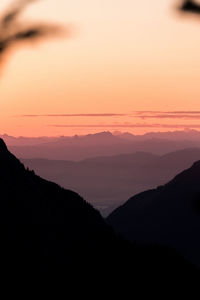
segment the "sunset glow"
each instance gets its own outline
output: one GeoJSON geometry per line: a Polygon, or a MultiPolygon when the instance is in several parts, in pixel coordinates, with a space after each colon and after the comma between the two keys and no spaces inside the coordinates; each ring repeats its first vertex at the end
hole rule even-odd
{"type": "MultiPolygon", "coordinates": [[[[0,76],[0,122],[1,134],[32,136],[49,135],[47,136],[81,134],[106,130],[113,131],[128,131],[134,133],[142,133],[150,131],[164,131],[178,129],[200,128],[200,90],[199,86],[200,70],[200,18],[187,18],[178,14],[175,9],[176,1],[170,0],[125,0],[83,0],[65,1],[43,0],[32,4],[25,12],[24,19],[48,21],[71,27],[72,33],[70,38],[54,39],[39,45],[26,46],[18,49],[2,68],[0,76]]],[[[0,9],[4,9],[11,1],[1,0],[0,9]]]]}

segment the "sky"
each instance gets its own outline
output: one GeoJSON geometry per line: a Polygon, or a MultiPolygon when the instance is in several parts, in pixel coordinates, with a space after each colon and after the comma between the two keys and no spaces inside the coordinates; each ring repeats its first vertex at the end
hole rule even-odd
{"type": "MultiPolygon", "coordinates": [[[[53,22],[71,28],[71,36],[52,40],[38,45],[25,46],[15,51],[0,71],[0,133],[18,136],[37,136],[46,135],[50,136],[92,133],[106,130],[113,131],[127,131],[139,134],[150,131],[162,131],[180,129],[199,128],[200,112],[200,18],[189,18],[178,14],[174,8],[179,1],[169,0],[72,0],[41,0],[30,5],[23,14],[23,19],[53,22]]],[[[0,0],[0,11],[12,2],[6,0],[0,0]]]]}

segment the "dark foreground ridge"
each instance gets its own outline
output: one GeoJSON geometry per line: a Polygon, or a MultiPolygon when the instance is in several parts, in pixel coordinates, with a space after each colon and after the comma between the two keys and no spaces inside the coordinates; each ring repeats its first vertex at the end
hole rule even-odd
{"type": "Polygon", "coordinates": [[[131,281],[130,289],[137,288],[139,284],[151,284],[154,289],[155,285],[180,288],[183,292],[189,282],[195,285],[199,273],[183,258],[176,251],[165,248],[161,248],[154,246],[134,246],[116,236],[114,232],[104,221],[98,212],[77,194],[45,180],[35,175],[33,171],[26,170],[21,162],[8,151],[4,142],[0,140],[0,193],[1,198],[0,205],[0,230],[1,242],[0,253],[1,267],[0,271],[4,278],[14,277],[15,281],[22,277],[31,278],[37,278],[61,280],[68,284],[67,277],[76,282],[87,280],[89,284],[93,280],[103,286],[107,277],[110,287],[112,279],[115,283],[114,288],[115,290],[131,281]]]}
{"type": "Polygon", "coordinates": [[[133,197],[122,206],[115,210],[107,219],[108,224],[112,225],[119,234],[121,234],[131,241],[139,243],[150,243],[162,245],[175,248],[195,265],[200,267],[200,240],[199,236],[200,232],[200,160],[192,165],[192,167],[182,172],[166,185],[160,186],[156,189],[143,192],[133,197]]]}

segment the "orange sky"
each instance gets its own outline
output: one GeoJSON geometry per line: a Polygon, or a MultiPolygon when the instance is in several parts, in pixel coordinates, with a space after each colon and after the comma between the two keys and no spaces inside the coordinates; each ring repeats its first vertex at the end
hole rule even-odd
{"type": "MultiPolygon", "coordinates": [[[[15,135],[35,136],[42,135],[67,135],[108,130],[118,130],[139,133],[155,130],[165,130],[171,126],[180,124],[180,128],[197,127],[200,119],[200,115],[180,117],[176,112],[174,116],[166,116],[166,112],[173,111],[200,111],[200,20],[181,17],[174,12],[173,8],[177,1],[169,0],[75,0],[71,1],[63,0],[43,0],[30,6],[26,11],[24,17],[35,20],[46,20],[74,26],[74,34],[70,40],[59,39],[32,47],[26,46],[16,52],[4,67],[0,75],[0,133],[15,135]],[[135,111],[165,111],[165,118],[153,113],[142,119],[135,111]],[[105,116],[92,116],[92,114],[102,114],[105,116]],[[36,117],[30,117],[26,115],[43,115],[36,117]],[[115,114],[111,116],[103,114],[115,114]],[[80,114],[91,114],[86,116],[80,114]],[[156,124],[152,129],[152,124],[156,124]]],[[[1,0],[0,8],[4,8],[11,1],[1,0]]]]}

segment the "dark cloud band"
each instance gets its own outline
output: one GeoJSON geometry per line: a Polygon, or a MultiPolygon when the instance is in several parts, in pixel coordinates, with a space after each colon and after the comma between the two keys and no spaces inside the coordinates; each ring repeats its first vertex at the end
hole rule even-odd
{"type": "Polygon", "coordinates": [[[180,128],[200,128],[200,124],[146,124],[137,123],[133,124],[57,124],[47,125],[51,127],[64,128],[169,128],[173,129],[180,128]]]}
{"type": "Polygon", "coordinates": [[[40,114],[32,114],[22,115],[19,117],[30,118],[48,117],[80,117],[115,117],[128,116],[128,114],[124,114],[110,113],[89,113],[87,114],[40,114]]]}
{"type": "Polygon", "coordinates": [[[134,116],[134,117],[142,119],[178,119],[199,120],[200,118],[200,111],[139,111],[132,115],[134,116]]]}

